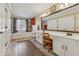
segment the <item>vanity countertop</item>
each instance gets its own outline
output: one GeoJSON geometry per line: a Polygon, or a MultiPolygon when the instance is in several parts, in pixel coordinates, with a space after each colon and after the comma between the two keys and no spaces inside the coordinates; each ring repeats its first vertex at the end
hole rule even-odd
{"type": "Polygon", "coordinates": [[[79,34],[72,34],[72,36],[66,35],[66,33],[59,33],[55,32],[51,33],[53,32],[48,32],[50,35],[55,36],[59,36],[60,37],[72,39],[79,40],[79,34]]]}

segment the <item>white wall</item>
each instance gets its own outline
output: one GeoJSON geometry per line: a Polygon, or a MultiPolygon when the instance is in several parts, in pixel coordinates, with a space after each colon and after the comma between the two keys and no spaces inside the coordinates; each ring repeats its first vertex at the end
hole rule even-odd
{"type": "Polygon", "coordinates": [[[41,30],[41,18],[42,17],[38,16],[36,18],[36,24],[39,25],[39,29],[41,30]]]}
{"type": "Polygon", "coordinates": [[[38,27],[39,25],[39,32],[41,29],[41,18],[42,17],[38,16],[36,17],[35,18],[35,25],[32,26],[33,32],[34,32],[38,31],[38,27]]]}
{"type": "Polygon", "coordinates": [[[41,18],[42,17],[39,16],[35,17],[35,21],[36,21],[35,25],[33,25],[33,32],[37,33],[36,34],[36,41],[40,43],[42,46],[43,44],[43,38],[42,40],[43,35],[43,31],[41,29],[41,18]],[[39,29],[38,31],[38,27],[39,25],[39,29]]]}

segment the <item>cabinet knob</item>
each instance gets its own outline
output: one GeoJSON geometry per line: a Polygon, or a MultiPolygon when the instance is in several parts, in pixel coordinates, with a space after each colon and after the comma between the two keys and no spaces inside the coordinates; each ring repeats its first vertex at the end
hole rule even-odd
{"type": "Polygon", "coordinates": [[[67,50],[67,46],[66,45],[65,50],[67,50]]]}
{"type": "Polygon", "coordinates": [[[64,49],[64,45],[62,45],[62,49],[64,49]]]}
{"type": "Polygon", "coordinates": [[[9,26],[5,26],[5,29],[9,28],[7,27],[9,26]]]}

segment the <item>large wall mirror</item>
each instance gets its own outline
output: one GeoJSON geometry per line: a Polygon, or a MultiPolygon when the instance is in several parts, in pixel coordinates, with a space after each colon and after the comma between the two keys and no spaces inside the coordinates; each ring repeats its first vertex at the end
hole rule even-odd
{"type": "Polygon", "coordinates": [[[76,15],[72,14],[74,15],[70,15],[58,18],[52,19],[46,20],[48,21],[44,20],[42,21],[43,23],[43,29],[46,30],[60,31],[74,32],[79,32],[79,14],[74,14],[76,15]],[[47,28],[45,28],[45,25],[47,25],[47,28]]]}
{"type": "Polygon", "coordinates": [[[67,32],[75,32],[79,33],[79,9],[78,11],[79,5],[78,5],[76,6],[75,6],[71,8],[64,10],[61,11],[57,13],[49,15],[49,16],[43,18],[42,21],[42,28],[45,30],[51,30],[56,31],[60,31],[64,32],[62,31],[67,32]],[[75,11],[74,12],[74,10],[75,10],[75,11]]]}

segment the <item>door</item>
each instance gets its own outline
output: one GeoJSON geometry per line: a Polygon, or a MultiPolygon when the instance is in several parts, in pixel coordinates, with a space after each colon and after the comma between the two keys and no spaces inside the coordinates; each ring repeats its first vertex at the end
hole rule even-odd
{"type": "Polygon", "coordinates": [[[5,13],[6,11],[6,23],[4,24],[6,24],[5,28],[6,27],[5,29],[6,41],[7,46],[11,38],[11,16],[10,11],[7,5],[6,9],[5,13]]]}
{"type": "Polygon", "coordinates": [[[11,14],[7,12],[9,11],[7,8],[7,4],[3,4],[5,3],[1,4],[0,5],[0,52],[1,50],[0,55],[4,55],[5,51],[9,41],[10,41],[11,37],[10,39],[11,33],[11,26],[10,28],[11,24],[10,25],[11,21],[10,23],[11,20],[9,15],[11,14]]]}
{"type": "Polygon", "coordinates": [[[2,3],[1,5],[0,3],[0,55],[4,55],[5,49],[5,43],[6,39],[5,32],[6,18],[5,11],[6,4],[2,3]]]}

